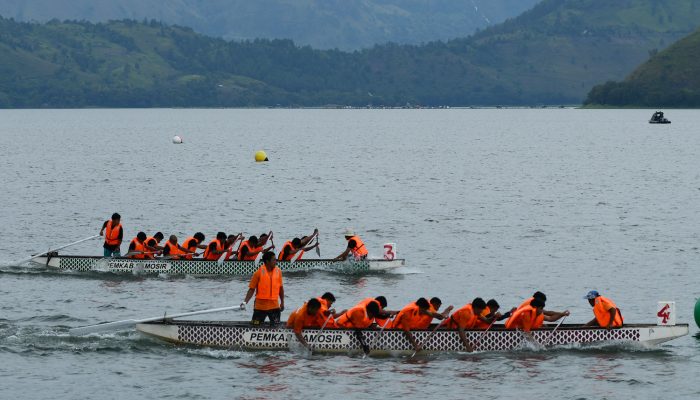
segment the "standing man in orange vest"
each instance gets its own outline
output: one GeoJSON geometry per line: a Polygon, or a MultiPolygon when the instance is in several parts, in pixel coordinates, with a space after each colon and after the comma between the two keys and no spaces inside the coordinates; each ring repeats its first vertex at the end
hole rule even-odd
{"type": "Polygon", "coordinates": [[[368,251],[366,247],[360,238],[355,234],[354,230],[348,228],[344,234],[345,238],[348,243],[347,247],[344,252],[334,259],[334,261],[341,261],[346,260],[351,253],[352,253],[354,260],[362,260],[366,259],[368,255],[368,251]]]}
{"type": "Polygon", "coordinates": [[[600,295],[597,291],[592,290],[583,298],[588,300],[589,304],[593,307],[593,311],[595,318],[588,322],[585,326],[592,326],[596,325],[607,329],[623,327],[623,319],[620,311],[613,301],[600,295]]]}
{"type": "Polygon", "coordinates": [[[105,240],[103,245],[104,251],[104,257],[121,257],[120,248],[123,238],[123,230],[120,221],[120,214],[114,213],[111,218],[111,220],[105,221],[100,231],[100,236],[104,236],[105,240]]]}
{"type": "Polygon", "coordinates": [[[274,252],[268,251],[262,255],[263,264],[254,274],[249,285],[249,289],[241,306],[243,309],[255,293],[254,310],[252,320],[252,325],[261,325],[267,317],[272,325],[279,324],[281,313],[284,309],[284,291],[281,270],[276,266],[277,262],[274,252]]]}

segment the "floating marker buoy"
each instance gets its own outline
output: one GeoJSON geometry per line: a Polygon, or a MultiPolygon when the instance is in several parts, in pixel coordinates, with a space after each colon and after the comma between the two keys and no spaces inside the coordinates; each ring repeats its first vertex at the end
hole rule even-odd
{"type": "Polygon", "coordinates": [[[696,323],[700,328],[700,299],[698,299],[695,305],[694,312],[694,318],[696,323]]]}
{"type": "Polygon", "coordinates": [[[183,142],[183,138],[180,136],[177,135],[172,138],[173,145],[174,144],[182,144],[183,142]]]}
{"type": "Polygon", "coordinates": [[[255,153],[255,160],[256,162],[260,162],[269,161],[265,151],[260,150],[255,153]]]}

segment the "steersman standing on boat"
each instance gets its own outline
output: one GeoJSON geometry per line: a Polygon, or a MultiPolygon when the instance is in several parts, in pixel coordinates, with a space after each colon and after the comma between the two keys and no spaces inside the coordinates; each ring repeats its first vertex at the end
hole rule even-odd
{"type": "Polygon", "coordinates": [[[346,240],[348,243],[347,247],[344,252],[334,259],[334,261],[342,261],[347,259],[350,254],[354,255],[353,256],[354,260],[362,260],[366,259],[368,255],[368,251],[366,247],[360,238],[355,233],[353,229],[347,228],[344,235],[346,240]]]}
{"type": "Polygon", "coordinates": [[[281,313],[284,309],[284,291],[281,270],[276,266],[277,262],[274,252],[268,251],[262,255],[263,264],[254,274],[249,285],[249,289],[241,306],[244,307],[255,293],[254,310],[252,320],[252,325],[261,325],[267,317],[272,325],[277,325],[280,321],[281,313]]]}
{"type": "Polygon", "coordinates": [[[111,220],[105,221],[100,231],[100,236],[104,236],[105,240],[103,245],[104,251],[104,257],[120,257],[120,248],[123,238],[123,230],[120,221],[120,214],[114,213],[111,218],[111,220]]]}

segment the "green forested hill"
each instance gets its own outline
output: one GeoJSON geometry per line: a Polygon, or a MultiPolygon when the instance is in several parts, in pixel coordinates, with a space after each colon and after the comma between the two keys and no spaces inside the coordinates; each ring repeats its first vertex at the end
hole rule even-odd
{"type": "Polygon", "coordinates": [[[610,82],[594,87],[586,101],[586,105],[599,105],[625,107],[661,107],[696,108],[700,106],[700,29],[656,55],[638,68],[626,79],[621,82],[610,82]]]}
{"type": "Polygon", "coordinates": [[[228,41],[202,36],[187,28],[164,26],[157,22],[120,21],[101,24],[74,22],[39,24],[18,23],[7,19],[0,20],[0,107],[50,107],[117,106],[136,107],[169,106],[368,105],[496,105],[569,104],[580,103],[593,85],[605,80],[621,79],[653,52],[692,32],[700,22],[700,5],[688,0],[615,0],[545,0],[521,16],[468,38],[416,46],[387,44],[360,51],[317,50],[296,46],[289,40],[228,41]]]}

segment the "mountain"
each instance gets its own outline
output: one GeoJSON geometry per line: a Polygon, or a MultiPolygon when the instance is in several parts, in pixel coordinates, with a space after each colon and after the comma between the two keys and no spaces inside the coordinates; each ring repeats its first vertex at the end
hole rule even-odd
{"type": "Polygon", "coordinates": [[[653,52],[663,48],[695,30],[700,22],[700,6],[690,0],[545,0],[520,16],[466,38],[415,46],[391,44],[379,45],[359,51],[317,50],[307,46],[300,47],[288,40],[227,41],[201,35],[188,28],[164,25],[154,20],[146,23],[127,20],[107,23],[72,22],[39,24],[21,23],[6,19],[0,20],[0,105],[6,107],[60,107],[247,106],[289,105],[314,106],[331,104],[403,106],[407,103],[431,106],[492,105],[581,104],[591,87],[603,81],[622,79],[653,52]]]}
{"type": "Polygon", "coordinates": [[[698,62],[700,58],[700,29],[692,34],[652,57],[638,68],[622,82],[608,82],[593,88],[584,103],[589,106],[596,105],[623,107],[649,107],[656,108],[665,107],[688,108],[700,108],[700,66],[698,62]]]}
{"type": "Polygon", "coordinates": [[[337,48],[349,50],[370,47],[376,44],[390,42],[411,44],[469,36],[476,31],[516,16],[534,5],[540,0],[167,0],[0,0],[0,15],[20,21],[79,20],[102,22],[125,19],[142,20],[156,19],[165,23],[191,27],[196,31],[211,36],[239,40],[260,38],[277,39],[291,39],[302,45],[310,45],[315,48],[337,48]]]}

